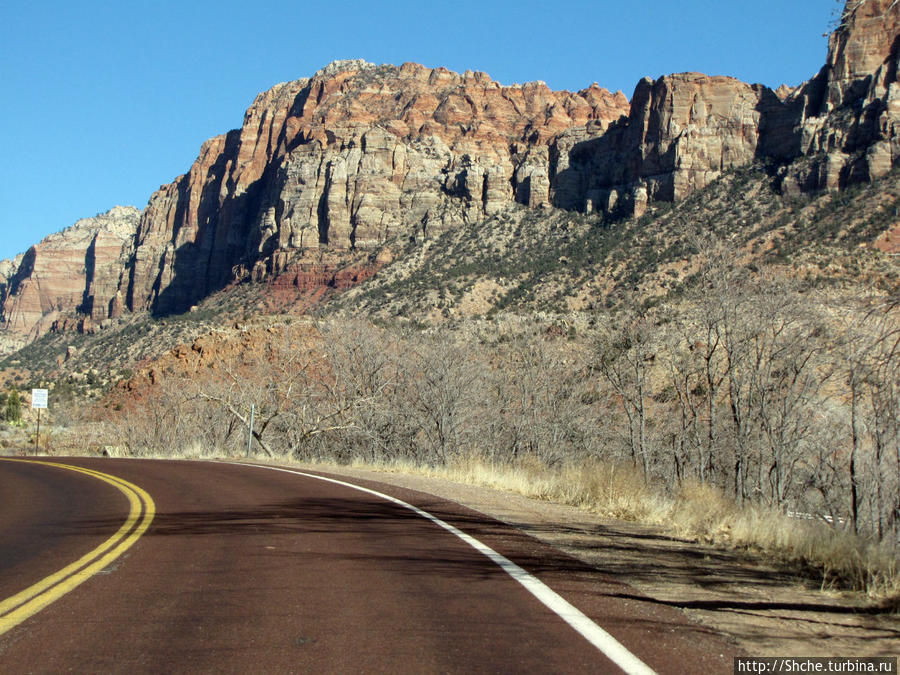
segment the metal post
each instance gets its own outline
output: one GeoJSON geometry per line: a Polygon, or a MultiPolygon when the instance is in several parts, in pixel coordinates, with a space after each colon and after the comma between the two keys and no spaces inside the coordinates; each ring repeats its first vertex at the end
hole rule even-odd
{"type": "Polygon", "coordinates": [[[40,423],[41,415],[41,408],[38,408],[37,426],[37,430],[35,440],[35,454],[37,454],[39,449],[40,423]]]}
{"type": "Polygon", "coordinates": [[[249,428],[248,441],[247,457],[249,458],[251,454],[252,447],[253,433],[253,428],[255,413],[255,404],[251,404],[251,408],[249,428]]]}

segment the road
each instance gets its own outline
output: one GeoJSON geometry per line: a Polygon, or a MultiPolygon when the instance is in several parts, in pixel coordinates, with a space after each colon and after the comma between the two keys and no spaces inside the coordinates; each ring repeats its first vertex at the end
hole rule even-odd
{"type": "Polygon", "coordinates": [[[75,458],[55,461],[70,468],[0,460],[0,672],[389,672],[394,673],[479,672],[731,672],[733,649],[672,609],[638,601],[621,583],[507,526],[457,504],[401,488],[358,481],[368,492],[335,482],[269,468],[207,462],[75,458]],[[9,599],[49,577],[58,596],[26,619],[12,621],[9,599]],[[52,577],[81,559],[82,574],[52,577]]]}

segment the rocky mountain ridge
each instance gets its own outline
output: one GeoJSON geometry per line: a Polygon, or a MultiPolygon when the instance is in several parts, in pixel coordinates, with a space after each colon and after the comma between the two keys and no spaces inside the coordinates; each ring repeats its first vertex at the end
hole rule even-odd
{"type": "Polygon", "coordinates": [[[241,128],[206,141],[190,171],[156,192],[136,221],[133,212],[115,232],[98,225],[95,236],[72,237],[64,247],[43,241],[10,266],[0,288],[0,314],[4,334],[18,344],[56,326],[89,327],[125,312],[181,313],[226,284],[247,279],[261,280],[286,275],[299,287],[330,282],[355,251],[381,250],[398,241],[429,239],[455,228],[477,229],[485,219],[516,205],[622,216],[639,215],[654,201],[678,201],[732,169],[758,161],[769,166],[784,193],[840,188],[886,174],[900,157],[898,59],[900,8],[894,0],[849,0],[820,73],[799,88],[774,90],[729,78],[686,73],[639,81],[631,100],[593,85],[578,92],[555,92],[539,82],[504,87],[482,72],[458,73],[416,65],[376,66],[359,60],[335,62],[308,78],[280,84],[259,95],[247,111],[241,128]]]}
{"type": "Polygon", "coordinates": [[[118,289],[127,273],[129,260],[134,248],[134,240],[141,213],[136,207],[116,206],[105,213],[80,220],[65,230],[50,235],[13,260],[0,262],[0,297],[2,301],[3,335],[8,346],[20,346],[52,328],[56,321],[73,321],[70,314],[74,311],[82,315],[78,320],[81,329],[119,314],[124,310],[118,289]],[[101,307],[97,302],[97,296],[109,296],[108,304],[101,307]]]}

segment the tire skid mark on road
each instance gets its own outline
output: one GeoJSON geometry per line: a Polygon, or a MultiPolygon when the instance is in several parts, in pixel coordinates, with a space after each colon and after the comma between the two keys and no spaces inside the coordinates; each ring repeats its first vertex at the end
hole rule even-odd
{"type": "Polygon", "coordinates": [[[452,525],[413,505],[389,495],[351,483],[306,472],[268,465],[234,462],[235,465],[248,466],[294,474],[343,486],[375,496],[405,508],[430,521],[451,533],[492,561],[536,598],[629,675],[654,675],[654,671],[624,646],[587,616],[541,581],[503,555],[452,525]]]}
{"type": "Polygon", "coordinates": [[[148,528],[155,515],[155,503],[148,493],[138,486],[115,476],[86,468],[52,462],[3,458],[1,461],[25,463],[60,468],[84,474],[110,484],[125,495],[129,503],[129,513],[119,530],[96,548],[69,565],[18,593],[0,602],[0,636],[63,596],[91,577],[100,572],[118,558],[140,538],[148,528]]]}

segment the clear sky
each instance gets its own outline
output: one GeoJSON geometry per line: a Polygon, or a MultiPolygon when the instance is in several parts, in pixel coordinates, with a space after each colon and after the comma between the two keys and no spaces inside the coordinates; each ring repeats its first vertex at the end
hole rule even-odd
{"type": "Polygon", "coordinates": [[[543,79],[553,89],[579,89],[594,83],[630,96],[639,78],[689,70],[729,76],[774,87],[784,82],[795,85],[813,76],[824,63],[828,44],[823,36],[838,6],[836,0],[615,0],[458,0],[440,3],[427,0],[351,1],[247,0],[5,0],[0,8],[0,126],[3,136],[0,170],[0,259],[12,257],[43,237],[119,204],[144,207],[152,191],[188,170],[204,139],[240,126],[244,111],[258,93],[277,83],[308,76],[334,59],[360,58],[377,63],[417,62],[460,72],[467,69],[484,71],[503,84],[543,79]]]}

